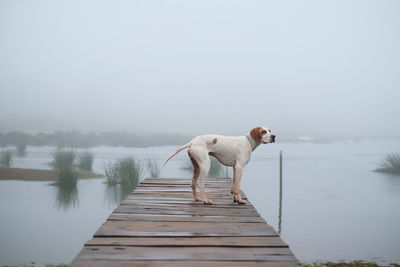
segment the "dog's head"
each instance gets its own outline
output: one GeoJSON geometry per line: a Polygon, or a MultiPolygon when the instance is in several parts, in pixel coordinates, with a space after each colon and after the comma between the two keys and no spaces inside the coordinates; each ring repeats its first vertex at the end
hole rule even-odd
{"type": "Polygon", "coordinates": [[[274,143],[275,141],[275,137],[277,137],[273,134],[272,133],[270,129],[265,127],[256,127],[250,131],[250,137],[257,143],[261,143],[265,144],[270,143],[274,143]]]}

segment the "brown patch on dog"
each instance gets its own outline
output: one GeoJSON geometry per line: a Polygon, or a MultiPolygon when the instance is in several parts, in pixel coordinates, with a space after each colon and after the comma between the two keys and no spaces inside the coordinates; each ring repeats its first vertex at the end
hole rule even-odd
{"type": "Polygon", "coordinates": [[[255,128],[250,131],[250,135],[253,140],[258,143],[259,142],[260,142],[262,137],[266,132],[266,130],[262,127],[257,127],[255,128]]]}
{"type": "Polygon", "coordinates": [[[199,164],[198,163],[195,159],[188,150],[188,154],[193,166],[193,180],[196,182],[199,176],[200,172],[199,164]]]}
{"type": "Polygon", "coordinates": [[[216,139],[218,138],[214,138],[212,142],[214,144],[216,144],[218,140],[216,139]]]}

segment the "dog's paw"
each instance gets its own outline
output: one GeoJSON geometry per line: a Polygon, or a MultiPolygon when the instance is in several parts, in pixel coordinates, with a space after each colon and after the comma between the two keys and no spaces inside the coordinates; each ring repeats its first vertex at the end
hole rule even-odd
{"type": "Polygon", "coordinates": [[[212,200],[208,199],[205,199],[203,203],[207,205],[212,205],[213,204],[212,200]]]}
{"type": "Polygon", "coordinates": [[[238,202],[238,204],[245,204],[248,202],[244,201],[246,200],[240,199],[236,202],[238,202]]]}
{"type": "Polygon", "coordinates": [[[238,202],[238,200],[237,195],[234,195],[233,198],[233,202],[238,202]]]}
{"type": "Polygon", "coordinates": [[[198,197],[196,197],[195,200],[197,202],[201,202],[204,200],[202,198],[198,197]]]}

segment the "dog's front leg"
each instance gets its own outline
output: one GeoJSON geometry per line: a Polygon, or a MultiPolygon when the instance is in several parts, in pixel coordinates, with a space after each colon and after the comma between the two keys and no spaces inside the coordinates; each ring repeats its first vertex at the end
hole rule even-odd
{"type": "Polygon", "coordinates": [[[233,193],[234,201],[239,203],[240,204],[246,204],[246,201],[242,199],[241,194],[241,189],[240,187],[241,179],[243,168],[241,165],[237,164],[236,164],[234,168],[234,170],[232,186],[231,192],[233,193]]]}

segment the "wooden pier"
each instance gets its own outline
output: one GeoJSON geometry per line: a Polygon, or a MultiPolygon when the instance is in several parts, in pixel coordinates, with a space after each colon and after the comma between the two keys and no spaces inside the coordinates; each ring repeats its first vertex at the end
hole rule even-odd
{"type": "Polygon", "coordinates": [[[263,220],[249,201],[247,205],[240,205],[233,202],[230,192],[230,179],[207,179],[207,195],[215,204],[209,205],[193,202],[190,185],[192,179],[147,178],[141,182],[135,190],[117,207],[107,220],[84,246],[84,248],[70,265],[75,267],[90,266],[247,266],[299,266],[300,264],[287,245],[280,238],[276,231],[263,220]]]}

